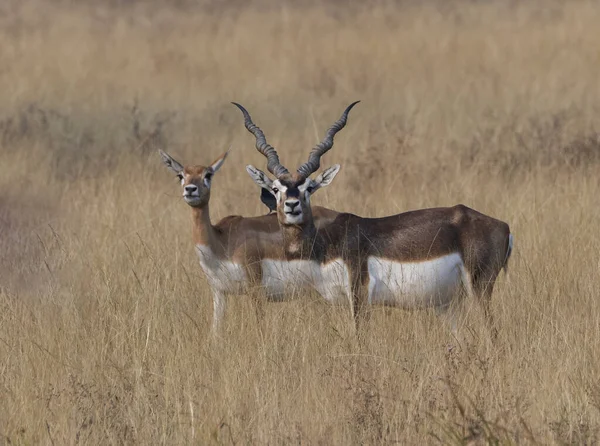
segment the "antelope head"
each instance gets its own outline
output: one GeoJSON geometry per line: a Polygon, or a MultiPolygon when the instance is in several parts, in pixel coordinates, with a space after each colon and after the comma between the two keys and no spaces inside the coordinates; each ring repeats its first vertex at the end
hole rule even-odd
{"type": "Polygon", "coordinates": [[[223,164],[229,152],[223,154],[207,167],[199,165],[189,166],[185,167],[164,151],[158,150],[165,165],[175,173],[179,179],[182,185],[184,201],[192,207],[202,208],[208,204],[210,197],[210,192],[213,176],[220,168],[223,164]]]}
{"type": "Polygon", "coordinates": [[[296,172],[291,173],[280,162],[276,150],[268,144],[262,130],[253,123],[247,110],[239,104],[233,103],[242,111],[246,129],[256,137],[256,149],[267,158],[267,169],[275,178],[271,179],[262,171],[251,165],[246,167],[249,174],[256,184],[273,195],[276,201],[278,219],[281,225],[302,225],[312,221],[310,198],[317,190],[330,184],[340,170],[340,165],[334,165],[326,169],[314,179],[309,177],[319,169],[321,156],[333,147],[334,137],[346,124],[349,111],[360,101],[356,101],[347,107],[338,121],[331,126],[322,142],[313,148],[309,155],[308,161],[300,166],[296,172]]]}

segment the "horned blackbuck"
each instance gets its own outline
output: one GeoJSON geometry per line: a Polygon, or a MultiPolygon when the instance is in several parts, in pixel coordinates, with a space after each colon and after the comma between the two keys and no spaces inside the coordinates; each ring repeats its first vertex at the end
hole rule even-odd
{"type": "MultiPolygon", "coordinates": [[[[326,169],[313,180],[309,177],[320,168],[320,158],[333,147],[334,136],[346,125],[347,117],[355,102],[346,108],[341,117],[328,131],[324,140],[311,151],[307,162],[291,173],[281,164],[274,148],[259,151],[268,158],[267,168],[276,179],[272,180],[264,173],[252,166],[247,166],[248,173],[259,186],[271,191],[277,202],[277,216],[283,233],[287,258],[303,260],[325,271],[335,269],[335,273],[312,275],[317,280],[332,280],[328,285],[313,283],[316,289],[337,289],[351,295],[356,323],[364,305],[386,305],[409,309],[431,307],[448,318],[453,332],[457,331],[457,321],[465,294],[473,296],[481,303],[488,323],[494,336],[496,331],[489,308],[494,284],[501,269],[506,266],[512,250],[513,238],[507,224],[462,205],[445,208],[422,209],[380,218],[364,218],[348,213],[341,213],[331,222],[317,229],[311,210],[310,198],[317,190],[330,184],[340,169],[339,164],[326,169]]],[[[255,127],[249,114],[242,106],[236,104],[243,114],[246,128],[256,136],[255,127]]],[[[266,146],[266,141],[262,135],[261,145],[266,146]]]]}
{"type": "MultiPolygon", "coordinates": [[[[290,290],[286,285],[291,282],[298,283],[298,277],[289,277],[289,270],[276,267],[285,257],[282,234],[275,214],[256,217],[229,216],[222,219],[214,226],[211,222],[209,207],[213,178],[225,161],[227,151],[208,166],[196,165],[184,166],[168,154],[161,150],[160,154],[165,165],[175,173],[181,182],[184,201],[191,207],[193,227],[192,231],[194,244],[203,270],[213,294],[213,311],[212,334],[218,334],[226,309],[227,297],[231,295],[248,294],[257,299],[263,298],[263,291],[269,300],[284,300],[291,296],[290,290]]],[[[316,208],[314,212],[316,226],[335,220],[337,212],[324,208],[316,208]]]]}

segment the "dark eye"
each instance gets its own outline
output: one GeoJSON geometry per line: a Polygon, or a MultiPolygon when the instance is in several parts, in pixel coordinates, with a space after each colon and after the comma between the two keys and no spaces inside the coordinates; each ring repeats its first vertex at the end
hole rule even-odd
{"type": "Polygon", "coordinates": [[[180,181],[184,179],[184,178],[183,174],[179,173],[178,175],[177,173],[177,177],[180,181]]]}
{"type": "Polygon", "coordinates": [[[206,179],[204,180],[210,181],[212,177],[212,173],[207,173],[204,178],[206,179]]]}
{"type": "Polygon", "coordinates": [[[272,191],[275,195],[276,194],[279,192],[279,189],[274,187],[273,189],[272,187],[272,191]]]}
{"type": "Polygon", "coordinates": [[[312,193],[314,191],[314,187],[312,186],[310,186],[306,188],[306,190],[308,193],[312,193]]]}

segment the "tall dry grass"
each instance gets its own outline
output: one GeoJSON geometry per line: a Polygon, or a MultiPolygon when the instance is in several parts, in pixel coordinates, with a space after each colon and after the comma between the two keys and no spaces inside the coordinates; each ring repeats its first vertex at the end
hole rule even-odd
{"type": "Polygon", "coordinates": [[[595,2],[467,2],[387,3],[341,10],[341,2],[311,3],[310,8],[264,2],[230,6],[125,2],[104,6],[91,2],[5,2],[0,23],[0,310],[0,443],[13,444],[280,444],[479,443],[491,442],[589,444],[600,442],[600,303],[598,298],[600,161],[600,9],[595,2]],[[256,188],[243,171],[244,164],[264,165],[230,100],[246,105],[288,165],[299,162],[350,101],[362,99],[325,161],[344,165],[334,184],[314,197],[318,203],[368,216],[391,214],[411,209],[463,203],[508,222],[516,238],[510,277],[499,279],[492,308],[501,330],[496,346],[490,343],[477,306],[473,306],[459,346],[433,313],[373,309],[362,346],[356,343],[346,308],[331,308],[312,295],[290,303],[268,305],[261,339],[252,307],[243,295],[230,300],[223,343],[208,343],[211,297],[191,246],[189,211],[172,176],[161,165],[154,149],[161,146],[188,163],[206,164],[231,145],[233,152],[214,182],[212,208],[214,220],[229,214],[256,215],[264,212],[256,188]]]}

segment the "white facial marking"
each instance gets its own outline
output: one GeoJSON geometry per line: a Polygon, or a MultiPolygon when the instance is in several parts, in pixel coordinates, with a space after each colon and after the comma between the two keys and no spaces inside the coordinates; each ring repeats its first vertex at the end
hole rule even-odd
{"type": "Polygon", "coordinates": [[[303,216],[302,205],[299,199],[293,198],[284,200],[283,207],[285,218],[287,223],[292,224],[297,224],[303,222],[303,216]]]}
{"type": "Polygon", "coordinates": [[[188,184],[183,187],[183,197],[186,202],[191,205],[195,205],[198,202],[200,194],[197,186],[193,184],[188,184]]]}
{"type": "Polygon", "coordinates": [[[315,187],[315,183],[312,179],[308,178],[307,178],[303,184],[299,185],[299,189],[301,193],[308,197],[314,192],[315,187]]]}
{"type": "Polygon", "coordinates": [[[284,186],[277,180],[273,181],[272,192],[274,192],[277,200],[278,206],[283,206],[283,212],[285,216],[285,223],[290,224],[300,224],[304,222],[304,218],[303,207],[310,207],[310,196],[314,187],[314,181],[309,178],[307,178],[304,183],[298,186],[299,194],[298,198],[294,197],[286,198],[286,192],[288,188],[284,186]]]}
{"type": "Polygon", "coordinates": [[[310,200],[312,193],[314,193],[317,189],[315,182],[311,179],[307,178],[303,184],[299,186],[300,196],[304,198],[304,202],[306,206],[310,206],[310,200]]]}
{"type": "Polygon", "coordinates": [[[461,257],[457,252],[445,256],[423,262],[403,263],[375,257],[369,257],[368,262],[369,283],[368,288],[369,304],[379,304],[397,306],[405,308],[444,307],[449,305],[456,293],[460,291],[464,275],[464,264],[461,257]]]}
{"type": "Polygon", "coordinates": [[[278,206],[283,206],[283,212],[285,216],[285,223],[290,224],[298,224],[302,223],[302,206],[298,199],[294,198],[287,199],[286,197],[287,187],[281,184],[280,180],[276,180],[272,183],[271,192],[275,195],[278,206]]]}
{"type": "Polygon", "coordinates": [[[271,187],[271,191],[275,196],[277,200],[278,204],[281,200],[281,198],[286,191],[287,191],[287,187],[282,185],[279,180],[275,180],[272,184],[271,187]]]}

